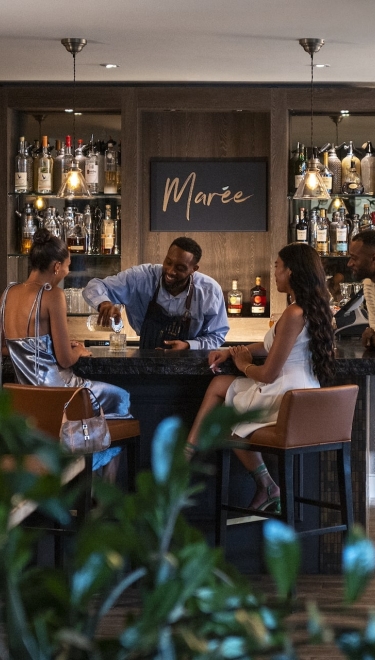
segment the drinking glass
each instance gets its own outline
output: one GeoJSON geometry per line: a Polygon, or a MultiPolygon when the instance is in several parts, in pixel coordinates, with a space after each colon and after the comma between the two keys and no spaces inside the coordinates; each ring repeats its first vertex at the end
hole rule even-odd
{"type": "Polygon", "coordinates": [[[283,313],[273,313],[270,315],[269,324],[269,328],[271,328],[280,318],[282,314],[283,313]]]}
{"type": "Polygon", "coordinates": [[[117,332],[113,332],[112,334],[111,332],[109,337],[110,341],[109,348],[110,352],[120,352],[125,350],[126,346],[126,335],[125,333],[117,332]]]}

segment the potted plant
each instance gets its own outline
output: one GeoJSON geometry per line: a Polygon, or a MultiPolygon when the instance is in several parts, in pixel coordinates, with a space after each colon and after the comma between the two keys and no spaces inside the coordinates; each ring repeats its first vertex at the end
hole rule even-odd
{"type": "MultiPolygon", "coordinates": [[[[148,658],[163,660],[272,657],[277,658],[296,658],[298,653],[290,618],[294,603],[291,595],[298,575],[299,547],[294,531],[277,521],[269,521],[265,527],[266,561],[277,585],[275,595],[270,601],[261,593],[256,593],[242,575],[224,561],[221,550],[210,548],[201,534],[186,522],[182,510],[191,503],[202,484],[191,485],[191,471],[205,469],[199,459],[191,465],[184,458],[185,431],[177,417],[166,420],[157,428],[152,449],[152,469],[139,474],[136,493],[125,495],[115,486],[96,480],[95,491],[98,506],[77,531],[68,537],[64,567],[39,567],[32,561],[37,543],[44,537],[45,531],[9,525],[13,508],[23,498],[37,502],[40,510],[64,526],[70,525],[70,511],[77,493],[74,488],[62,489],[60,485],[61,473],[69,459],[56,444],[44,437],[25,420],[11,413],[6,395],[0,394],[0,458],[12,453],[17,464],[12,471],[0,470],[0,581],[2,637],[0,655],[1,660],[139,660],[148,658]],[[126,591],[137,586],[141,604],[139,613],[125,615],[122,632],[111,639],[98,638],[98,624],[126,591]],[[36,475],[28,471],[26,457],[35,454],[48,468],[47,474],[36,475]]],[[[345,551],[345,596],[347,604],[353,603],[364,588],[374,568],[374,546],[359,532],[355,530],[345,551]]],[[[371,657],[375,655],[374,621],[370,616],[368,624],[355,631],[337,630],[332,633],[348,658],[371,657]]],[[[206,420],[202,433],[201,448],[205,451],[219,446],[232,424],[243,418],[229,408],[212,412],[206,420]]],[[[319,611],[311,607],[307,615],[311,641],[325,640],[328,634],[319,611]]]]}

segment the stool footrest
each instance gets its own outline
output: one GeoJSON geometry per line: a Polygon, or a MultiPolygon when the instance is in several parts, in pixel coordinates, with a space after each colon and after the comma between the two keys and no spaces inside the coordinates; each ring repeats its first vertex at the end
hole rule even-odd
{"type": "Polygon", "coordinates": [[[312,499],[298,496],[294,496],[295,502],[301,503],[313,506],[341,511],[342,507],[341,505],[336,503],[319,500],[312,499]]]}
{"type": "Polygon", "coordinates": [[[318,528],[309,530],[301,531],[300,532],[296,530],[296,532],[299,538],[309,537],[315,535],[321,535],[334,532],[344,532],[348,530],[347,525],[332,525],[334,526],[318,528]]]}

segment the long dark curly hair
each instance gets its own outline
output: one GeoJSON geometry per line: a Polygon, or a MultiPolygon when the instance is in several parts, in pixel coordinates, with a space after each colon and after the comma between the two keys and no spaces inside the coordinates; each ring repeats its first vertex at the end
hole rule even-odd
{"type": "Polygon", "coordinates": [[[331,384],[335,374],[334,341],[334,333],[332,323],[332,314],[329,304],[329,294],[326,282],[324,270],[320,258],[315,249],[304,243],[291,243],[280,250],[279,255],[285,266],[291,270],[290,285],[295,295],[296,303],[302,308],[310,338],[309,347],[311,352],[313,371],[322,386],[331,384]]]}

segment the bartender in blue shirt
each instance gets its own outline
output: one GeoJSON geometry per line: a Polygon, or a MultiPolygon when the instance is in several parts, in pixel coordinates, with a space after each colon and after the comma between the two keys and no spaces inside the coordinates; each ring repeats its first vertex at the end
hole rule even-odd
{"type": "Polygon", "coordinates": [[[192,238],[178,237],[172,243],[162,265],[142,264],[103,279],[93,278],[87,285],[83,292],[84,299],[99,312],[98,323],[108,327],[111,316],[118,317],[119,313],[115,305],[121,304],[125,305],[129,323],[140,337],[140,348],[166,348],[174,350],[195,349],[214,349],[222,345],[229,328],[222,289],[215,280],[199,272],[199,263],[202,253],[200,246],[192,238]]]}

